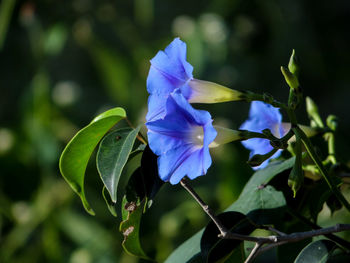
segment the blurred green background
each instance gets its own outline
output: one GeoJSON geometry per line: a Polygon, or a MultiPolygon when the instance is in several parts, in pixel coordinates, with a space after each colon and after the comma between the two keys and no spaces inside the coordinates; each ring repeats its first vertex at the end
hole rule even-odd
{"type": "MultiPolygon", "coordinates": [[[[305,94],[312,97],[319,106],[322,117],[332,113],[339,117],[340,129],[338,137],[340,158],[348,162],[350,116],[349,112],[350,82],[350,39],[348,23],[350,12],[350,2],[346,0],[325,1],[229,0],[177,1],[153,0],[98,1],[86,0],[56,1],[52,0],[32,1],[1,0],[0,5],[0,251],[0,262],[125,262],[142,262],[122,252],[121,244],[122,236],[118,231],[119,219],[110,215],[101,195],[102,186],[93,159],[88,169],[86,188],[87,196],[97,214],[94,218],[84,211],[79,199],[60,176],[58,168],[58,159],[65,145],[77,130],[88,124],[95,115],[107,109],[118,106],[124,107],[134,124],[143,122],[146,110],[147,96],[145,84],[151,58],[178,36],[188,44],[188,60],[194,67],[194,77],[212,81],[234,88],[272,94],[279,100],[287,100],[288,89],[278,68],[286,64],[294,47],[300,60],[301,70],[300,80],[305,94]]],[[[197,205],[181,187],[167,185],[162,189],[142,223],[142,241],[147,252],[161,262],[180,244],[207,223],[208,219],[197,205]]],[[[193,185],[215,211],[221,211],[236,199],[252,171],[246,164],[248,153],[238,142],[211,151],[214,162],[207,175],[194,181],[193,185]]],[[[249,105],[240,102],[205,106],[211,113],[216,123],[237,129],[247,116],[249,105]]],[[[300,119],[307,125],[305,110],[303,106],[299,111],[300,119]]],[[[131,164],[125,173],[130,173],[136,165],[131,164]]]]}

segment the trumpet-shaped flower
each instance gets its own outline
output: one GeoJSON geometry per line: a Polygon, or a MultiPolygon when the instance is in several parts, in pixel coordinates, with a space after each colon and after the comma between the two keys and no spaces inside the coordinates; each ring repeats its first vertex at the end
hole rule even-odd
{"type": "MultiPolygon", "coordinates": [[[[249,118],[241,125],[240,129],[253,131],[254,132],[260,132],[266,129],[270,129],[274,136],[280,138],[286,134],[286,130],[282,124],[282,116],[278,109],[268,104],[258,101],[252,101],[249,113],[249,118]]],[[[245,147],[250,150],[250,157],[251,157],[257,154],[263,155],[269,152],[273,149],[268,139],[257,138],[253,138],[242,142],[245,147]]],[[[276,158],[281,154],[282,150],[278,150],[276,153],[267,160],[263,162],[260,166],[254,167],[254,170],[259,169],[266,167],[270,159],[276,158]]]]}
{"type": "Polygon", "coordinates": [[[180,90],[177,90],[168,96],[166,103],[166,114],[163,119],[147,122],[146,125],[148,129],[148,139],[150,148],[158,157],[158,170],[160,178],[164,181],[168,181],[172,184],[177,184],[186,174],[191,180],[206,173],[211,164],[211,157],[209,151],[209,145],[215,138],[217,134],[216,130],[212,127],[212,120],[209,112],[201,110],[195,110],[188,102],[182,94],[180,90]]]}
{"type": "Polygon", "coordinates": [[[147,90],[150,95],[148,99],[148,112],[146,118],[147,121],[153,121],[164,117],[166,113],[166,102],[168,97],[174,90],[179,89],[184,97],[191,103],[212,103],[236,100],[239,100],[242,93],[238,91],[229,89],[223,86],[211,82],[194,79],[192,74],[193,70],[193,66],[186,61],[186,44],[176,37],[165,49],[164,51],[159,51],[153,59],[151,59],[151,65],[147,80],[147,90]]]}

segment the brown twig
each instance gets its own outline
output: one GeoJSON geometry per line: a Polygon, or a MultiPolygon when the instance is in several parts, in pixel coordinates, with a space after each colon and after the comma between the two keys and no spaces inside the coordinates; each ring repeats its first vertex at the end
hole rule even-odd
{"type": "Polygon", "coordinates": [[[337,224],[331,227],[317,229],[309,231],[300,232],[296,232],[291,234],[286,234],[274,228],[262,227],[276,233],[278,236],[273,235],[265,237],[256,237],[229,232],[226,228],[220,221],[212,212],[209,207],[199,196],[189,184],[187,179],[183,178],[180,183],[191,195],[208,215],[216,225],[220,232],[219,238],[228,239],[232,239],[246,241],[250,241],[255,242],[255,246],[247,258],[245,263],[249,263],[258,255],[263,252],[278,246],[288,243],[296,242],[304,239],[322,235],[326,236],[335,233],[343,231],[350,230],[350,224],[337,224]]]}
{"type": "Polygon", "coordinates": [[[249,255],[244,262],[244,263],[248,263],[252,262],[252,261],[255,257],[255,256],[263,244],[262,244],[258,242],[256,243],[255,244],[255,245],[249,255]]]}
{"type": "MultiPolygon", "coordinates": [[[[145,138],[143,138],[142,133],[141,135],[140,131],[136,137],[140,142],[146,145],[147,145],[147,142],[145,138]]],[[[129,126],[130,128],[135,129],[135,128],[128,118],[126,116],[125,120],[129,126]]]]}
{"type": "Polygon", "coordinates": [[[184,177],[180,182],[180,183],[184,189],[188,191],[191,195],[197,202],[212,220],[218,228],[220,232],[220,236],[226,236],[224,235],[228,232],[227,230],[222,224],[218,218],[212,213],[208,205],[204,203],[204,202],[194,190],[188,183],[187,179],[184,177]]]}

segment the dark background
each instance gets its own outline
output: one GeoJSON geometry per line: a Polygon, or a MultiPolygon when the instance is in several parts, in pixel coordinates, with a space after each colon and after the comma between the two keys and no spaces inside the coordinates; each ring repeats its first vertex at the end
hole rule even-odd
{"type": "MultiPolygon", "coordinates": [[[[292,49],[296,50],[301,69],[300,80],[305,95],[312,97],[318,105],[323,118],[332,113],[339,117],[338,152],[341,159],[347,163],[349,145],[348,134],[349,128],[350,38],[348,22],[350,11],[350,1],[289,1],[285,0],[245,1],[234,0],[188,1],[141,0],[113,1],[74,0],[70,1],[27,1],[1,0],[0,5],[0,222],[0,261],[6,262],[138,262],[138,260],[124,253],[121,247],[122,235],[118,232],[119,220],[110,215],[101,196],[102,185],[92,160],[87,172],[87,196],[97,214],[94,218],[84,212],[80,201],[59,174],[58,159],[65,145],[77,130],[88,124],[96,114],[116,106],[124,107],[134,125],[143,122],[146,110],[147,96],[145,83],[151,58],[178,36],[188,44],[188,61],[193,65],[195,78],[217,82],[228,87],[260,93],[267,92],[282,101],[287,101],[288,89],[280,72],[280,65],[287,65],[292,49]]],[[[208,219],[186,192],[178,186],[168,186],[163,188],[142,223],[142,241],[147,252],[161,262],[180,244],[207,223],[208,219]]],[[[252,172],[246,163],[248,152],[238,142],[212,150],[213,164],[207,175],[194,181],[194,186],[215,211],[221,211],[235,200],[252,172]]],[[[237,129],[247,116],[249,105],[241,102],[212,105],[199,105],[210,111],[216,123],[237,129]]],[[[298,111],[300,123],[308,124],[304,104],[298,111]]],[[[125,173],[130,173],[134,167],[131,163],[125,173]]]]}

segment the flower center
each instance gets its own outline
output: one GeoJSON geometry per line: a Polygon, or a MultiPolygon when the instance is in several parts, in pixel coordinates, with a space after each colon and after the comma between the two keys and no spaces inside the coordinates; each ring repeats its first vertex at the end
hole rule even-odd
{"type": "Polygon", "coordinates": [[[203,128],[202,126],[193,126],[191,132],[190,139],[189,137],[190,142],[194,144],[199,146],[203,146],[204,137],[204,133],[203,128]]]}

